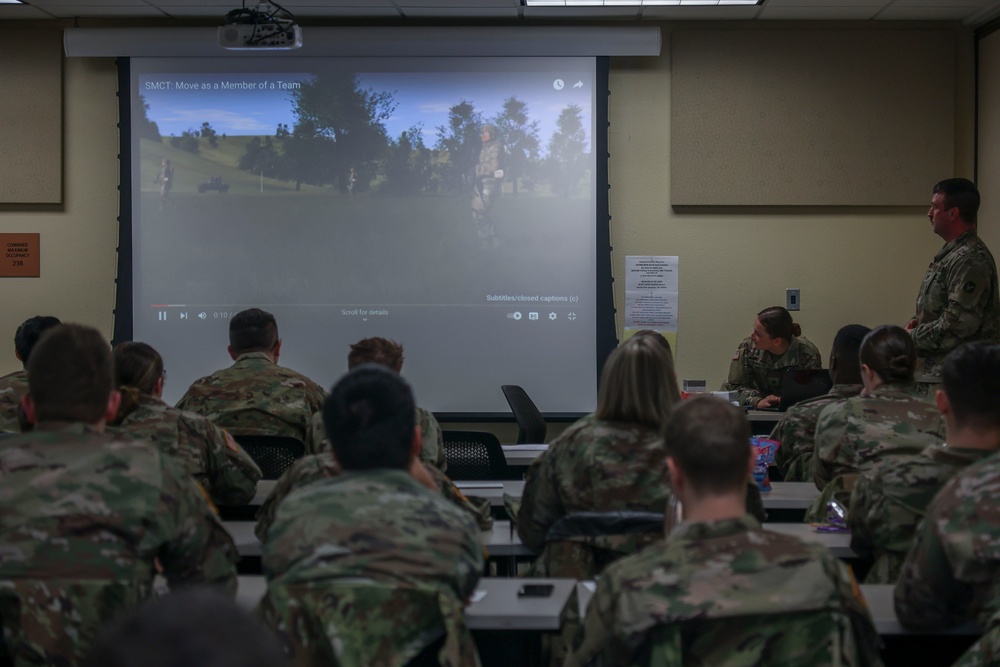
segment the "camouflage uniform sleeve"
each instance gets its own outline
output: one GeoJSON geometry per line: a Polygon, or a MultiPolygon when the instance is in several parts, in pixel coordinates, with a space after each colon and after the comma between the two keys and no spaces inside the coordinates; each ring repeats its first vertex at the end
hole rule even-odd
{"type": "Polygon", "coordinates": [[[851,494],[848,515],[848,524],[851,534],[851,548],[860,559],[871,559],[874,555],[874,546],[875,540],[873,535],[879,528],[877,515],[873,508],[879,504],[875,499],[879,495],[877,485],[869,479],[869,475],[860,475],[851,494]]]}
{"type": "Polygon", "coordinates": [[[919,323],[911,332],[914,343],[919,351],[949,351],[979,331],[984,314],[989,304],[990,289],[994,279],[992,268],[985,263],[985,258],[977,253],[969,253],[958,260],[947,273],[947,303],[937,320],[919,323]]]}
{"type": "Polygon", "coordinates": [[[420,455],[421,460],[443,472],[447,470],[442,430],[437,420],[431,412],[418,407],[417,412],[418,425],[421,431],[423,440],[423,447],[420,455]]]}
{"type": "Polygon", "coordinates": [[[818,489],[823,490],[828,483],[835,477],[838,471],[838,466],[845,464],[851,464],[853,460],[844,442],[848,425],[848,413],[850,409],[851,400],[844,403],[830,405],[822,411],[818,419],[814,439],[813,465],[814,475],[814,481],[818,489]]]}
{"type": "Polygon", "coordinates": [[[164,454],[161,458],[162,473],[160,521],[151,531],[163,531],[157,538],[161,544],[156,555],[171,588],[187,584],[205,583],[219,585],[235,594],[237,582],[235,564],[238,559],[236,547],[228,533],[219,521],[204,492],[180,464],[164,454]]]}
{"type": "Polygon", "coordinates": [[[845,656],[844,664],[853,667],[882,667],[883,663],[880,654],[881,642],[870,612],[851,569],[827,551],[827,569],[836,583],[842,608],[846,612],[852,629],[853,649],[853,656],[845,656]]]}
{"type": "Polygon", "coordinates": [[[616,622],[616,613],[615,606],[620,584],[615,576],[609,576],[615,569],[609,569],[598,579],[596,590],[587,608],[585,619],[577,634],[573,651],[566,659],[562,667],[613,667],[630,664],[632,657],[615,633],[620,632],[620,624],[616,622]]]}
{"type": "Polygon", "coordinates": [[[969,619],[964,612],[965,606],[974,596],[970,586],[955,579],[941,539],[938,513],[932,509],[923,522],[916,541],[905,562],[894,592],[895,609],[899,621],[906,626],[917,629],[941,630],[955,626],[969,619]]]}
{"type": "Polygon", "coordinates": [[[306,389],[305,403],[310,413],[308,423],[305,428],[303,445],[305,454],[318,453],[324,450],[323,444],[326,440],[326,436],[322,421],[322,409],[327,395],[323,388],[310,381],[306,389]]]}
{"type": "Polygon", "coordinates": [[[536,459],[529,468],[517,518],[517,529],[522,542],[531,550],[541,552],[544,546],[545,537],[550,527],[566,513],[555,481],[555,466],[557,462],[559,438],[548,450],[536,459]]]}
{"type": "Polygon", "coordinates": [[[727,380],[722,386],[722,391],[737,391],[739,404],[744,407],[755,407],[763,396],[754,386],[754,381],[747,362],[747,355],[750,350],[748,338],[740,343],[735,356],[731,362],[727,380]]]}
{"type": "Polygon", "coordinates": [[[206,420],[203,426],[209,477],[209,491],[213,500],[220,505],[235,506],[244,505],[250,502],[256,493],[256,486],[262,474],[258,466],[227,432],[206,420]]]}
{"type": "Polygon", "coordinates": [[[305,446],[305,454],[310,455],[333,451],[327,438],[323,420],[322,411],[313,414],[310,420],[309,433],[305,446]]]}
{"type": "Polygon", "coordinates": [[[312,482],[336,476],[339,472],[333,457],[309,455],[299,460],[281,476],[264,502],[258,510],[255,534],[261,542],[265,541],[279,506],[284,498],[288,496],[291,492],[312,482]]]}

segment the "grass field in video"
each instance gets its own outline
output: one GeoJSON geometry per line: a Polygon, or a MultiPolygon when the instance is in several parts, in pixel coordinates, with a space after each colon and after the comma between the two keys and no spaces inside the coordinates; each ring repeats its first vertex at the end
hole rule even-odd
{"type": "Polygon", "coordinates": [[[567,198],[528,193],[500,196],[490,212],[501,240],[497,248],[483,248],[471,213],[471,196],[423,195],[396,198],[373,190],[350,197],[332,188],[301,186],[265,178],[235,168],[247,138],[220,139],[218,149],[194,155],[152,142],[142,144],[140,214],[135,233],[147,282],[139,288],[155,303],[160,284],[170,302],[249,304],[484,304],[487,293],[578,294],[582,290],[572,277],[550,269],[573,261],[588,262],[586,273],[592,272],[593,210],[589,197],[567,198]],[[170,159],[176,173],[168,202],[163,206],[154,181],[163,157],[170,159]],[[230,186],[228,192],[198,192],[197,185],[217,176],[230,186]]]}

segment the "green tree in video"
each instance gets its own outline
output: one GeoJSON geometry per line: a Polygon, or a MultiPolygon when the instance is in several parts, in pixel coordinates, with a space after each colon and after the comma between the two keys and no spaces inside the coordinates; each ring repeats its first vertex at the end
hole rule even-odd
{"type": "Polygon", "coordinates": [[[172,147],[195,154],[199,154],[199,130],[185,130],[179,137],[172,135],[169,139],[169,143],[172,147]]]}
{"type": "Polygon", "coordinates": [[[199,132],[201,138],[207,140],[210,147],[214,148],[218,148],[218,135],[208,122],[203,122],[199,132]]]}
{"type": "Polygon", "coordinates": [[[311,185],[321,185],[333,183],[335,179],[334,164],[332,158],[334,151],[333,142],[319,131],[311,121],[299,120],[290,132],[286,124],[279,124],[276,134],[276,138],[281,147],[282,157],[280,175],[280,179],[294,181],[298,191],[303,183],[311,185]]]}
{"type": "MultiPolygon", "coordinates": [[[[384,157],[387,145],[387,135],[384,123],[397,107],[391,93],[362,89],[353,74],[323,74],[304,84],[292,93],[297,122],[292,134],[323,149],[333,179],[328,182],[337,182],[341,191],[346,192],[351,168],[355,168],[357,183],[370,183],[377,162],[384,157]]],[[[309,152],[304,150],[299,157],[303,157],[309,152]]]]}
{"type": "Polygon", "coordinates": [[[384,167],[385,182],[384,189],[394,195],[408,195],[429,189],[431,185],[431,152],[423,143],[420,127],[414,127],[400,134],[399,140],[389,142],[388,153],[384,167]]]}
{"type": "Polygon", "coordinates": [[[150,107],[143,96],[139,95],[140,105],[140,115],[135,121],[138,136],[158,142],[162,142],[162,138],[157,124],[149,119],[148,114],[150,107]]]}
{"type": "Polygon", "coordinates": [[[500,138],[503,142],[507,152],[505,179],[512,183],[513,195],[517,196],[519,189],[519,180],[530,187],[532,167],[538,158],[539,142],[539,121],[529,121],[527,104],[515,97],[510,97],[504,102],[502,111],[490,121],[498,128],[500,138]]]}
{"type": "Polygon", "coordinates": [[[554,192],[559,192],[565,197],[571,196],[574,190],[579,184],[586,171],[586,132],[583,126],[581,115],[582,111],[578,105],[570,105],[563,109],[557,120],[557,129],[550,139],[548,147],[549,156],[546,165],[549,179],[552,184],[554,192]]]}
{"type": "Polygon", "coordinates": [[[447,162],[444,163],[442,177],[443,185],[446,190],[459,194],[470,192],[474,179],[474,170],[482,143],[480,137],[483,121],[481,113],[476,110],[471,102],[463,100],[449,109],[449,121],[447,126],[438,126],[437,131],[438,140],[435,147],[447,155],[447,162]]]}
{"type": "Polygon", "coordinates": [[[280,177],[283,161],[274,142],[271,137],[251,137],[247,142],[244,154],[240,158],[238,165],[240,169],[271,178],[280,177]]]}

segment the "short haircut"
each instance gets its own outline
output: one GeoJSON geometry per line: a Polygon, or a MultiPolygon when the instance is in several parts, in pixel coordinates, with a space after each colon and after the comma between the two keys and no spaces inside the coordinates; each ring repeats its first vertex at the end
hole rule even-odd
{"type": "Polygon", "coordinates": [[[964,178],[949,178],[941,181],[934,186],[933,194],[939,193],[943,195],[943,202],[945,209],[957,208],[962,219],[968,224],[976,224],[978,211],[981,199],[979,191],[973,182],[964,178]]]}
{"type": "Polygon", "coordinates": [[[272,314],[257,308],[251,308],[237,313],[229,322],[229,335],[230,345],[234,353],[239,354],[258,351],[271,351],[278,342],[278,331],[276,321],[272,314]]]}
{"type": "Polygon", "coordinates": [[[855,384],[861,384],[859,353],[861,345],[866,335],[872,330],[868,327],[856,324],[843,326],[836,334],[832,347],[832,353],[838,363],[838,376],[852,378],[855,384]]]}
{"type": "Polygon", "coordinates": [[[361,340],[351,346],[348,358],[348,368],[352,369],[362,364],[369,363],[381,364],[397,372],[401,370],[404,359],[403,352],[403,346],[395,341],[380,337],[369,337],[361,340]]]}
{"type": "Polygon", "coordinates": [[[46,331],[34,349],[27,367],[29,393],[34,403],[36,421],[70,421],[94,424],[103,420],[113,386],[112,355],[110,345],[96,329],[76,324],[60,324],[46,331]]]}
{"type": "Polygon", "coordinates": [[[912,382],[914,378],[917,356],[916,349],[910,334],[897,325],[882,325],[874,329],[864,337],[859,353],[860,362],[866,365],[880,377],[886,384],[902,384],[912,382]]]}
{"type": "Polygon", "coordinates": [[[772,338],[781,338],[787,341],[791,342],[794,337],[801,335],[801,329],[799,325],[793,321],[791,314],[783,307],[779,306],[774,306],[763,309],[756,315],[768,335],[772,338]]]}
{"type": "Polygon", "coordinates": [[[748,480],[751,451],[749,442],[751,434],[750,424],[743,410],[720,398],[712,396],[697,396],[684,402],[673,411],[668,420],[664,432],[666,451],[683,472],[696,493],[711,495],[730,493],[744,493],[748,480]]]}
{"type": "Polygon", "coordinates": [[[406,469],[410,461],[415,425],[415,410],[413,394],[408,384],[397,374],[381,365],[365,364],[352,370],[334,385],[323,406],[323,418],[327,436],[337,460],[345,470],[362,470],[380,468],[406,469]]]}
{"type": "Polygon", "coordinates": [[[113,624],[100,635],[82,663],[82,667],[198,667],[280,667],[289,663],[282,653],[278,640],[258,619],[217,590],[204,586],[191,586],[147,602],[113,624]]]}
{"type": "Polygon", "coordinates": [[[1000,430],[1000,362],[1000,344],[981,341],[963,344],[956,348],[947,356],[942,369],[942,384],[950,405],[956,425],[963,428],[973,428],[981,430],[1000,430]]]}
{"type": "Polygon", "coordinates": [[[35,316],[24,321],[16,330],[14,340],[15,350],[22,363],[26,366],[32,351],[44,331],[61,323],[58,318],[50,316],[35,316]]]}
{"type": "Polygon", "coordinates": [[[672,358],[667,347],[650,336],[645,335],[631,337],[614,350],[606,362],[601,376],[595,417],[604,421],[619,422],[644,425],[658,432],[662,430],[668,416],[675,406],[681,399],[672,358]]]}

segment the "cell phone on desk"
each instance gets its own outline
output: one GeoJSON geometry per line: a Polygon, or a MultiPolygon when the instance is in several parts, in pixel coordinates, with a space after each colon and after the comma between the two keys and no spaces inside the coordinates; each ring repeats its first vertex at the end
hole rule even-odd
{"type": "Polygon", "coordinates": [[[551,596],[554,590],[554,584],[524,584],[518,591],[518,597],[547,597],[551,596]]]}

